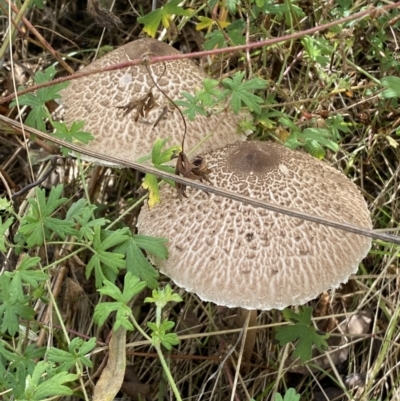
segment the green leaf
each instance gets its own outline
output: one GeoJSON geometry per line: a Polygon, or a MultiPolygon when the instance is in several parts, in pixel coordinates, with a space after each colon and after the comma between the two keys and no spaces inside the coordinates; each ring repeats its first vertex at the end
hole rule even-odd
{"type": "Polygon", "coordinates": [[[73,203],[67,211],[66,220],[72,220],[77,222],[80,226],[78,238],[79,239],[85,238],[91,242],[93,241],[94,236],[94,232],[93,228],[97,226],[102,227],[110,221],[104,218],[93,218],[93,214],[97,207],[97,206],[90,204],[83,198],[73,203]]]}
{"type": "Polygon", "coordinates": [[[65,371],[58,373],[51,377],[50,378],[48,373],[46,376],[45,372],[49,373],[51,366],[49,363],[43,361],[39,361],[36,366],[32,376],[28,376],[26,380],[26,387],[24,395],[26,400],[40,401],[46,398],[51,397],[65,395],[72,395],[73,393],[72,389],[63,384],[74,381],[78,379],[78,375],[69,373],[65,371]]]}
{"type": "Polygon", "coordinates": [[[19,330],[19,319],[24,319],[30,321],[35,317],[35,311],[31,307],[27,305],[29,301],[29,297],[24,294],[20,276],[18,276],[11,278],[9,274],[0,274],[0,332],[4,333],[8,332],[13,337],[19,330]]]}
{"type": "Polygon", "coordinates": [[[107,280],[105,280],[103,286],[97,290],[103,295],[106,295],[124,304],[124,300],[123,295],[120,289],[113,283],[107,280]]]}
{"type": "Polygon", "coordinates": [[[308,153],[314,157],[320,160],[324,159],[325,153],[325,152],[321,145],[315,140],[313,139],[307,138],[305,144],[305,148],[308,153]]]}
{"type": "Polygon", "coordinates": [[[146,15],[137,19],[139,23],[144,25],[143,31],[153,38],[155,37],[158,27],[162,21],[164,28],[168,29],[172,15],[186,16],[190,16],[190,11],[185,9],[178,4],[181,3],[181,0],[171,0],[166,4],[162,7],[153,11],[146,15]]]}
{"type": "Polygon", "coordinates": [[[161,343],[167,350],[171,350],[173,346],[178,345],[180,341],[179,340],[178,335],[175,333],[166,333],[159,339],[161,339],[161,343]]]}
{"type": "Polygon", "coordinates": [[[52,124],[56,131],[51,134],[55,137],[59,138],[68,142],[81,142],[87,144],[95,138],[90,132],[81,131],[85,123],[84,121],[73,122],[69,128],[67,126],[65,122],[58,122],[54,121],[52,124]]]}
{"type": "Polygon", "coordinates": [[[7,272],[3,273],[10,277],[12,281],[11,287],[14,287],[14,281],[18,282],[18,286],[22,288],[22,283],[30,285],[34,290],[38,287],[40,282],[46,281],[49,277],[49,275],[40,270],[36,270],[32,269],[38,265],[40,261],[40,257],[32,257],[25,255],[22,260],[17,269],[12,272],[7,272]]]}
{"type": "Polygon", "coordinates": [[[121,244],[129,238],[128,234],[128,230],[124,229],[117,230],[112,232],[108,232],[101,230],[100,226],[94,226],[93,245],[94,254],[89,261],[86,267],[86,277],[88,279],[94,268],[95,274],[95,279],[96,287],[100,288],[104,279],[107,279],[114,282],[120,269],[125,268],[125,262],[123,254],[114,251],[109,251],[109,249],[121,244]]]}
{"type": "Polygon", "coordinates": [[[7,231],[12,224],[13,224],[14,220],[12,217],[10,217],[3,223],[2,219],[0,219],[0,252],[6,252],[7,250],[6,246],[5,245],[5,240],[4,236],[7,231]]]}
{"type": "Polygon", "coordinates": [[[187,100],[176,100],[175,103],[179,106],[183,108],[182,113],[186,115],[187,115],[189,120],[192,121],[194,120],[197,114],[199,114],[205,116],[207,115],[207,112],[199,101],[199,99],[195,96],[191,94],[186,92],[182,92],[181,95],[187,100]]]}
{"type": "Polygon", "coordinates": [[[245,44],[245,36],[243,32],[245,28],[245,21],[239,19],[228,25],[225,32],[218,29],[208,33],[205,37],[206,41],[205,40],[204,46],[205,50],[211,50],[215,47],[223,48],[228,46],[226,38],[228,37],[231,44],[234,45],[241,45],[245,44]]]}
{"type": "Polygon", "coordinates": [[[282,117],[277,121],[281,124],[292,130],[299,132],[299,128],[293,123],[293,121],[286,117],[282,117]]]}
{"type": "Polygon", "coordinates": [[[340,114],[335,115],[331,116],[326,120],[327,129],[328,128],[332,135],[332,140],[337,142],[340,141],[341,137],[341,132],[347,133],[351,133],[352,131],[349,126],[350,124],[344,121],[344,116],[340,114]]]}
{"type": "Polygon", "coordinates": [[[221,97],[222,92],[219,87],[219,83],[217,80],[211,79],[206,78],[203,83],[203,89],[199,91],[196,95],[199,102],[200,102],[205,106],[214,106],[218,102],[221,97]]]}
{"type": "MultiPolygon", "coordinates": [[[[32,107],[25,122],[29,126],[36,128],[42,131],[46,131],[45,120],[51,117],[49,112],[45,103],[51,100],[61,98],[59,91],[67,87],[69,83],[66,82],[39,89],[34,93],[28,93],[18,97],[18,103],[21,105],[26,105],[32,107]]],[[[51,81],[56,73],[56,70],[54,64],[43,72],[39,71],[35,74],[34,79],[35,83],[39,84],[51,81]]],[[[16,100],[11,102],[10,107],[17,106],[16,100]]]]}
{"type": "Polygon", "coordinates": [[[151,157],[153,165],[158,166],[168,162],[181,151],[181,147],[178,145],[172,146],[168,148],[164,149],[166,145],[170,138],[164,139],[158,138],[155,142],[152,149],[152,153],[151,157]]]}
{"type": "Polygon", "coordinates": [[[215,23],[216,22],[212,19],[207,17],[201,16],[196,17],[198,18],[200,22],[198,24],[197,22],[196,29],[197,31],[208,28],[212,27],[215,23]]]}
{"type": "MultiPolygon", "coordinates": [[[[177,156],[181,150],[181,146],[177,145],[164,149],[169,138],[165,139],[157,139],[152,148],[152,152],[150,156],[146,156],[139,159],[140,162],[147,161],[150,157],[153,164],[157,169],[171,173],[175,173],[175,169],[171,166],[163,164],[170,161],[172,158],[177,156]]],[[[159,182],[156,176],[151,174],[146,174],[141,186],[148,191],[149,195],[148,206],[151,208],[160,202],[159,191],[159,182]]],[[[170,180],[166,179],[164,181],[174,187],[174,182],[170,180]]]]}
{"type": "Polygon", "coordinates": [[[323,148],[327,148],[336,153],[339,149],[338,144],[331,139],[337,137],[337,133],[332,126],[328,129],[320,128],[307,128],[301,132],[297,126],[293,122],[293,121],[286,117],[282,117],[277,120],[291,131],[290,137],[285,141],[285,146],[291,149],[295,149],[300,146],[304,146],[308,153],[319,159],[323,159],[325,152],[323,148]]]}
{"type": "Polygon", "coordinates": [[[396,98],[400,97],[400,78],[396,76],[387,76],[389,77],[384,77],[381,81],[382,85],[387,88],[380,95],[384,98],[396,98]]]}
{"type": "Polygon", "coordinates": [[[162,289],[154,289],[152,292],[152,297],[146,297],[144,302],[147,303],[151,302],[156,304],[156,307],[161,308],[161,309],[165,307],[168,302],[181,302],[182,298],[177,294],[173,293],[171,287],[167,285],[162,289]]]}
{"type": "Polygon", "coordinates": [[[237,13],[236,12],[236,6],[240,4],[240,0],[226,0],[225,4],[226,4],[227,9],[233,14],[237,13]]]}
{"type": "Polygon", "coordinates": [[[123,297],[126,304],[130,302],[132,298],[140,292],[146,287],[146,282],[142,281],[137,277],[128,272],[125,276],[123,293],[123,297]]]}
{"type": "Polygon", "coordinates": [[[137,22],[144,25],[143,30],[146,33],[151,37],[154,38],[163,16],[162,10],[161,9],[157,9],[142,17],[137,18],[137,22]]]}
{"type": "Polygon", "coordinates": [[[190,16],[191,13],[190,10],[186,10],[181,6],[178,5],[183,1],[181,0],[170,0],[163,8],[167,14],[171,15],[176,14],[174,15],[185,16],[190,16]]]}
{"type": "Polygon", "coordinates": [[[116,300],[118,302],[113,302],[101,303],[96,306],[93,318],[96,323],[100,325],[104,324],[105,321],[112,312],[117,312],[114,326],[114,330],[116,330],[121,326],[128,330],[133,330],[133,326],[129,319],[132,314],[132,311],[129,305],[131,299],[146,287],[146,283],[142,281],[128,272],[125,277],[123,292],[114,284],[106,280],[104,282],[104,286],[98,290],[103,295],[107,295],[116,300]]]}
{"type": "Polygon", "coordinates": [[[290,388],[286,391],[284,398],[279,394],[276,394],[275,399],[275,401],[299,401],[300,399],[300,394],[297,394],[295,390],[296,389],[290,388]]]}
{"type": "Polygon", "coordinates": [[[179,344],[179,340],[178,336],[174,333],[166,333],[174,327],[175,323],[171,321],[165,320],[159,326],[153,322],[147,322],[147,326],[152,330],[152,335],[151,333],[153,345],[157,345],[162,344],[167,350],[171,350],[173,346],[179,344]]]}
{"type": "Polygon", "coordinates": [[[230,96],[230,104],[235,114],[239,112],[243,104],[247,106],[249,110],[257,113],[261,113],[261,109],[260,105],[265,101],[261,97],[254,95],[251,91],[259,89],[266,89],[267,85],[267,81],[259,78],[254,78],[243,82],[245,72],[236,72],[232,78],[226,78],[222,81],[223,85],[227,88],[225,96],[230,96]]]}
{"type": "Polygon", "coordinates": [[[333,47],[329,43],[325,38],[316,38],[309,36],[305,36],[301,41],[304,47],[305,51],[305,56],[308,56],[311,61],[318,63],[323,67],[329,65],[331,56],[334,51],[333,47]]]}
{"type": "Polygon", "coordinates": [[[80,222],[88,223],[92,216],[93,211],[97,208],[95,205],[88,204],[88,202],[83,197],[76,202],[72,203],[68,209],[66,216],[67,220],[75,219],[76,222],[79,216],[81,218],[80,222]]]}
{"type": "Polygon", "coordinates": [[[132,236],[138,247],[151,253],[157,257],[164,260],[168,258],[168,250],[166,246],[168,239],[166,238],[162,238],[143,235],[136,234],[132,236]]]}
{"type": "Polygon", "coordinates": [[[23,236],[29,248],[42,245],[45,240],[49,240],[52,234],[55,233],[59,235],[61,239],[65,239],[66,235],[78,234],[73,221],[63,220],[51,217],[60,206],[65,204],[69,199],[64,198],[60,198],[63,190],[63,186],[59,185],[51,189],[49,197],[46,202],[45,189],[36,188],[36,199],[28,199],[31,206],[27,215],[22,219],[21,226],[18,234],[23,236]]]}
{"type": "Polygon", "coordinates": [[[98,326],[102,326],[105,322],[111,313],[112,313],[118,310],[120,306],[120,304],[115,302],[108,302],[106,303],[100,303],[96,305],[95,310],[93,316],[93,320],[98,326]]]}
{"type": "Polygon", "coordinates": [[[145,288],[146,284],[137,277],[133,276],[129,271],[125,276],[123,292],[115,285],[107,280],[105,280],[103,287],[97,290],[103,295],[107,295],[112,298],[118,301],[127,305],[135,295],[136,295],[145,288]]]}
{"type": "Polygon", "coordinates": [[[303,18],[305,15],[304,11],[297,5],[290,1],[289,5],[286,3],[278,4],[273,1],[269,0],[256,0],[256,5],[263,11],[267,14],[275,15],[281,18],[284,17],[287,24],[290,24],[290,19],[294,17],[292,17],[292,12],[299,19],[303,18]]]}
{"type": "Polygon", "coordinates": [[[315,345],[320,352],[322,352],[327,349],[328,345],[326,340],[330,336],[327,334],[318,334],[311,322],[312,311],[312,307],[305,307],[300,310],[299,315],[289,309],[284,309],[283,314],[285,320],[293,322],[295,324],[289,326],[285,326],[277,328],[276,337],[282,347],[283,346],[291,342],[297,341],[293,355],[301,359],[302,363],[311,359],[313,345],[315,345]]]}
{"type": "Polygon", "coordinates": [[[321,128],[307,128],[297,136],[298,138],[303,140],[306,142],[308,139],[316,141],[320,145],[326,147],[330,149],[334,152],[338,152],[339,148],[338,144],[331,140],[332,136],[331,132],[329,130],[321,128]]]}
{"type": "Polygon", "coordinates": [[[53,347],[49,348],[47,352],[47,357],[49,361],[54,362],[60,364],[60,370],[64,370],[67,371],[73,367],[77,363],[81,364],[88,367],[92,367],[92,362],[85,355],[94,349],[96,345],[96,338],[91,338],[90,340],[86,341],[78,337],[77,337],[72,340],[68,346],[68,351],[53,347]]]}
{"type": "Polygon", "coordinates": [[[242,19],[238,19],[232,23],[227,27],[226,31],[229,38],[233,45],[237,46],[238,45],[244,45],[246,42],[244,32],[246,25],[245,21],[242,19]]]}
{"type": "MultiPolygon", "coordinates": [[[[35,344],[30,344],[24,349],[22,353],[18,352],[10,352],[3,349],[2,351],[0,345],[0,353],[7,359],[11,362],[9,366],[9,371],[13,371],[21,373],[25,377],[30,374],[32,374],[36,366],[36,359],[41,359],[45,356],[46,347],[37,348],[35,344]],[[11,353],[11,358],[9,357],[11,353]]],[[[23,389],[21,389],[20,393],[23,394],[23,389]]]]}
{"type": "Polygon", "coordinates": [[[34,5],[40,9],[43,9],[44,7],[44,1],[42,0],[33,0],[32,3],[32,5],[34,5]]]}
{"type": "Polygon", "coordinates": [[[133,331],[134,329],[133,324],[129,321],[132,314],[132,311],[130,307],[119,302],[110,302],[106,303],[101,303],[96,306],[93,316],[93,321],[101,327],[107,319],[111,313],[116,312],[116,317],[115,322],[113,328],[115,332],[121,326],[127,330],[133,331]]]}
{"type": "Polygon", "coordinates": [[[140,278],[141,280],[145,281],[148,287],[153,289],[158,286],[157,280],[159,276],[158,272],[149,262],[143,253],[142,250],[150,252],[161,259],[166,259],[169,254],[165,245],[168,239],[162,238],[158,238],[141,235],[134,235],[115,250],[125,254],[126,258],[126,268],[132,275],[140,278]]]}
{"type": "Polygon", "coordinates": [[[215,31],[210,32],[205,35],[206,40],[204,44],[204,49],[207,50],[211,50],[216,47],[221,48],[227,47],[227,45],[224,34],[222,31],[218,30],[213,30],[215,31]]]}
{"type": "Polygon", "coordinates": [[[0,198],[0,211],[6,211],[11,213],[13,210],[13,208],[12,204],[8,199],[4,198],[0,198]]]}

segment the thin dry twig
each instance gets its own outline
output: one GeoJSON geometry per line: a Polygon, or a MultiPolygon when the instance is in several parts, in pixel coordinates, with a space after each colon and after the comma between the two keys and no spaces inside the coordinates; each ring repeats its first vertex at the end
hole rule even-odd
{"type": "MultiPolygon", "coordinates": [[[[155,63],[187,58],[197,58],[229,52],[235,52],[243,50],[261,48],[288,41],[301,38],[307,35],[310,35],[344,23],[368,16],[380,10],[386,11],[395,8],[399,8],[400,4],[396,3],[378,8],[372,7],[365,11],[359,12],[350,16],[339,19],[335,21],[312,28],[291,34],[250,44],[236,46],[228,48],[219,48],[208,51],[204,51],[192,53],[178,54],[166,56],[150,57],[148,63],[155,63]]],[[[46,83],[31,86],[31,87],[9,95],[0,100],[0,104],[11,101],[15,96],[19,96],[36,90],[45,87],[59,83],[76,79],[81,77],[100,73],[106,71],[112,71],[144,63],[142,59],[138,59],[96,69],[92,69],[89,71],[79,72],[67,77],[62,77],[46,83]]]]}
{"type": "MultiPolygon", "coordinates": [[[[381,240],[400,245],[400,237],[391,234],[379,232],[375,230],[360,227],[353,224],[345,223],[341,223],[318,216],[309,214],[289,208],[273,204],[219,188],[211,186],[200,181],[193,180],[163,171],[151,166],[129,160],[122,159],[104,155],[100,155],[87,148],[82,148],[78,145],[66,142],[54,137],[51,135],[26,126],[23,128],[28,132],[73,150],[94,158],[100,158],[105,161],[126,167],[130,167],[142,172],[152,174],[163,179],[169,179],[180,184],[185,185],[210,193],[261,208],[311,222],[328,226],[345,231],[381,240]]],[[[0,120],[4,121],[10,126],[22,129],[21,124],[4,116],[0,116],[0,120]]]]}

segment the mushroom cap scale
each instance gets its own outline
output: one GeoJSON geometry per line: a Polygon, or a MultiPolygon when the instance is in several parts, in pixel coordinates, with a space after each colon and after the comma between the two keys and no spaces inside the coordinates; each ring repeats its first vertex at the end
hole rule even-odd
{"type": "MultiPolygon", "coordinates": [[[[131,160],[135,160],[150,153],[156,138],[171,138],[169,145],[181,145],[184,133],[184,125],[181,114],[170,103],[167,97],[156,88],[144,64],[82,77],[72,81],[68,87],[61,92],[64,111],[64,118],[67,124],[81,120],[85,121],[84,130],[91,133],[96,138],[86,146],[97,153],[131,160]]],[[[208,139],[198,148],[198,152],[205,152],[245,138],[238,130],[239,122],[248,116],[244,113],[236,115],[230,112],[224,112],[208,116],[196,116],[195,121],[189,121],[186,117],[187,131],[185,146],[186,151],[192,149],[210,133],[213,137],[208,139]]],[[[173,100],[182,99],[181,92],[187,92],[194,95],[196,90],[202,88],[204,79],[208,77],[201,68],[188,59],[182,59],[152,64],[147,67],[160,88],[173,100]]],[[[153,39],[143,38],[129,43],[120,47],[81,70],[86,71],[141,58],[145,55],[160,56],[179,54],[173,47],[153,39]]]]}
{"type": "MultiPolygon", "coordinates": [[[[249,309],[282,309],[290,305],[302,304],[318,296],[321,292],[337,287],[357,271],[359,263],[368,254],[372,239],[362,236],[248,205],[191,188],[187,190],[188,198],[180,201],[172,188],[166,185],[161,188],[161,203],[150,209],[143,207],[138,220],[139,233],[168,238],[169,260],[160,260],[150,255],[153,262],[179,286],[197,294],[201,299],[230,307],[238,306],[249,309]]],[[[255,142],[237,142],[203,156],[212,172],[209,176],[212,185],[262,200],[342,222],[346,222],[368,228],[372,225],[366,203],[356,186],[340,172],[305,153],[290,150],[279,144],[255,142]]]]}

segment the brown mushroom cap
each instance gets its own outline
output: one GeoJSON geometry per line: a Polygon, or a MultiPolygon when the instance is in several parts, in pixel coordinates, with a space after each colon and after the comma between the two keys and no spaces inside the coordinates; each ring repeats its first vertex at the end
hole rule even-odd
{"type": "MultiPolygon", "coordinates": [[[[170,137],[169,146],[181,144],[184,133],[184,125],[180,113],[155,86],[144,65],[137,65],[124,69],[86,76],[73,81],[61,94],[64,108],[64,118],[67,124],[80,120],[85,120],[84,130],[90,132],[95,138],[87,147],[100,154],[132,160],[149,154],[156,139],[170,137]],[[141,102],[145,116],[139,115],[139,107],[134,107],[130,112],[123,108],[129,105],[139,105],[141,102]],[[166,106],[169,111],[154,127],[155,122],[165,110],[166,106]],[[151,89],[154,102],[148,96],[151,89]]],[[[245,138],[239,133],[238,126],[239,122],[244,119],[244,115],[235,115],[229,111],[209,116],[197,116],[192,122],[187,119],[187,132],[185,144],[186,151],[194,147],[209,134],[213,133],[213,137],[198,148],[197,152],[205,152],[245,138]]],[[[196,89],[202,89],[204,79],[208,77],[204,71],[188,59],[182,59],[149,65],[154,79],[162,90],[173,100],[182,99],[181,92],[195,93],[196,89]]],[[[118,63],[141,58],[146,54],[150,56],[162,56],[180,54],[177,50],[166,44],[153,39],[145,38],[134,41],[122,46],[86,67],[81,71],[88,71],[118,63]]]]}
{"type": "MultiPolygon", "coordinates": [[[[337,287],[357,271],[359,263],[368,254],[372,239],[333,228],[247,205],[190,188],[187,199],[178,200],[176,193],[170,186],[164,185],[161,191],[161,203],[150,210],[145,205],[140,213],[138,227],[141,234],[168,238],[169,259],[164,262],[153,258],[154,263],[179,286],[197,294],[201,299],[230,307],[240,306],[249,309],[281,309],[290,305],[302,304],[314,298],[324,291],[337,287]]],[[[209,176],[212,185],[262,200],[334,220],[371,228],[371,222],[366,203],[356,186],[340,172],[305,153],[290,150],[279,144],[255,142],[237,142],[203,156],[212,172],[209,176]]]]}

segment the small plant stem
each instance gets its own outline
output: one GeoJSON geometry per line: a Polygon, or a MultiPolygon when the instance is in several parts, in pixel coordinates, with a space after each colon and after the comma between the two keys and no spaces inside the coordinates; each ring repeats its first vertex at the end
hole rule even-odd
{"type": "Polygon", "coordinates": [[[118,216],[118,218],[112,221],[106,228],[106,230],[110,230],[114,225],[123,219],[123,217],[130,213],[131,211],[135,209],[143,202],[144,202],[148,196],[147,194],[143,196],[131,206],[124,212],[118,216]]]}
{"type": "MultiPolygon", "coordinates": [[[[12,40],[14,39],[15,33],[17,28],[16,28],[22,19],[26,11],[29,7],[31,2],[32,1],[28,0],[23,3],[23,4],[20,9],[14,20],[15,24],[12,24],[12,19],[10,18],[9,20],[9,24],[10,24],[9,28],[10,32],[6,36],[0,49],[0,59],[2,59],[3,58],[7,48],[12,40]]],[[[11,18],[11,6],[12,5],[8,4],[9,10],[9,18],[10,16],[11,18]]]]}
{"type": "MultiPolygon", "coordinates": [[[[48,291],[51,302],[53,306],[63,333],[66,341],[69,346],[70,342],[68,332],[64,324],[63,319],[59,310],[55,299],[52,292],[52,289],[49,283],[47,283],[48,291]]],[[[89,399],[85,386],[83,379],[83,373],[81,364],[78,362],[76,362],[75,365],[76,370],[79,377],[79,380],[84,397],[85,401],[89,401],[89,399]]]]}
{"type": "Polygon", "coordinates": [[[161,348],[159,344],[154,344],[154,346],[160,359],[160,361],[168,380],[170,384],[177,401],[182,401],[179,391],[172,376],[163,354],[161,348]]]}
{"type": "MultiPolygon", "coordinates": [[[[155,341],[147,334],[144,331],[137,322],[133,315],[130,316],[132,322],[135,327],[142,335],[144,337],[151,342],[151,343],[155,348],[160,360],[161,364],[170,384],[172,390],[175,396],[177,401],[182,401],[179,391],[169,369],[159,343],[155,341]]],[[[156,322],[158,328],[161,324],[161,314],[162,308],[157,306],[156,311],[156,322]]]]}
{"type": "Polygon", "coordinates": [[[162,308],[158,306],[156,308],[156,323],[159,328],[161,324],[161,316],[162,308]]]}
{"type": "Polygon", "coordinates": [[[376,84],[380,86],[382,85],[380,81],[372,75],[363,69],[358,66],[354,63],[348,59],[345,59],[346,63],[350,65],[354,68],[359,72],[364,75],[372,81],[376,83],[376,84]]]}
{"type": "Polygon", "coordinates": [[[148,341],[152,342],[152,338],[143,330],[137,322],[132,313],[130,317],[135,328],[139,331],[141,335],[147,339],[148,341]]]}

